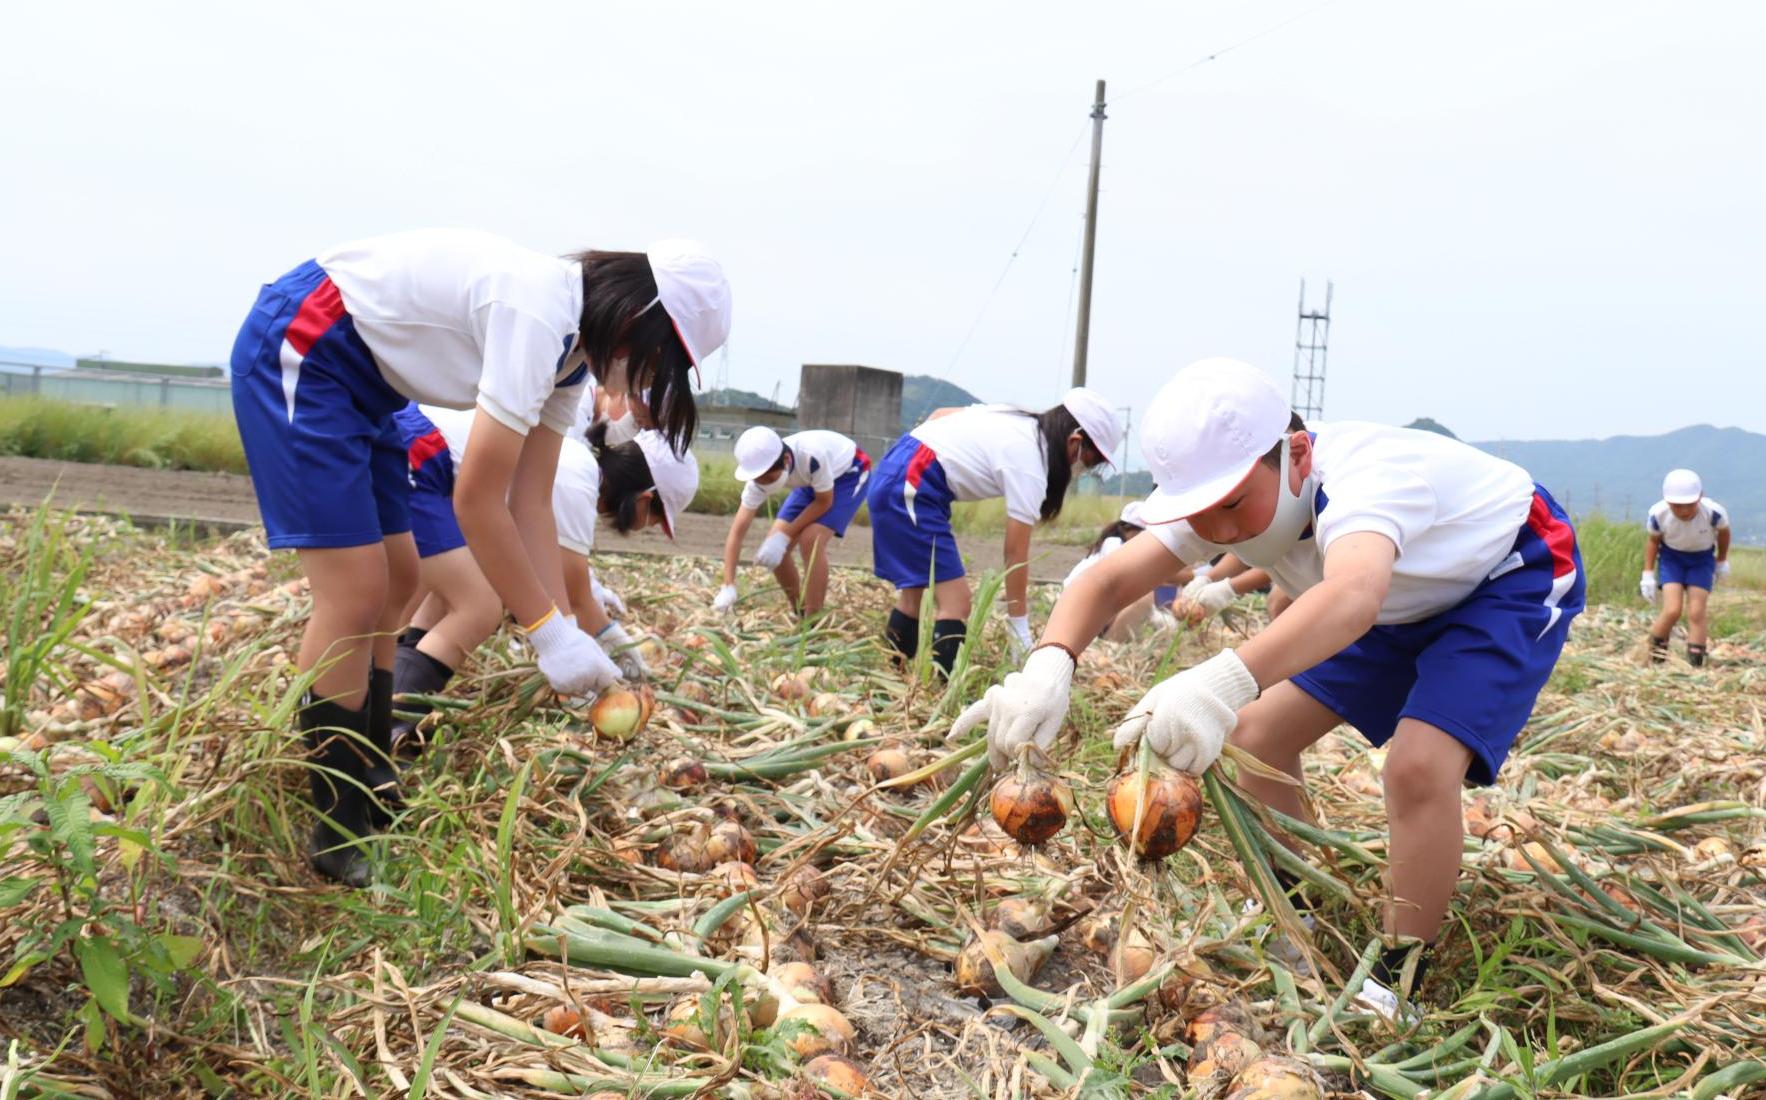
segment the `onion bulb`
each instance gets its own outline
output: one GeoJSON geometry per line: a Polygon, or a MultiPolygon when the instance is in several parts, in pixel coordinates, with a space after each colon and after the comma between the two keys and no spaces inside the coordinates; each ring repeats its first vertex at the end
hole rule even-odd
{"type": "Polygon", "coordinates": [[[1226,1031],[1194,1046],[1187,1064],[1187,1078],[1193,1082],[1206,1078],[1232,1079],[1264,1056],[1260,1046],[1245,1033],[1234,1031],[1226,1031]]]}
{"type": "Polygon", "coordinates": [[[913,771],[909,755],[896,742],[889,742],[878,748],[867,758],[866,767],[874,783],[881,783],[896,779],[913,771]]]}
{"type": "Polygon", "coordinates": [[[1072,791],[1064,781],[1043,771],[1032,759],[1033,746],[1028,745],[1019,758],[1016,772],[1002,777],[994,787],[990,799],[990,807],[995,821],[1005,833],[1023,846],[1036,846],[1050,839],[1063,828],[1074,807],[1072,791]]]}
{"type": "Polygon", "coordinates": [[[668,761],[659,769],[658,780],[664,787],[675,790],[691,790],[703,785],[710,779],[707,770],[701,762],[689,757],[682,757],[668,761]]]}
{"type": "Polygon", "coordinates": [[[1146,975],[1151,969],[1156,957],[1154,946],[1138,929],[1130,928],[1123,934],[1119,935],[1109,954],[1109,962],[1118,987],[1130,985],[1146,975]]]}
{"type": "Polygon", "coordinates": [[[989,952],[999,957],[1013,975],[1021,982],[1028,983],[1058,945],[1058,937],[1052,936],[1022,944],[999,929],[988,929],[969,941],[959,954],[954,967],[955,981],[958,991],[969,995],[1002,996],[1004,991],[999,983],[989,952]]]}
{"type": "Polygon", "coordinates": [[[647,723],[654,708],[654,693],[647,684],[628,686],[622,684],[608,689],[599,694],[589,709],[590,722],[598,734],[620,741],[627,740],[642,730],[647,723]]]}
{"type": "Polygon", "coordinates": [[[804,1069],[804,1075],[812,1082],[827,1086],[841,1093],[857,1096],[869,1093],[872,1087],[869,1078],[857,1063],[841,1055],[827,1054],[814,1058],[804,1069]]]}
{"type": "Polygon", "coordinates": [[[1156,761],[1144,773],[1136,767],[1126,768],[1115,776],[1108,786],[1106,796],[1109,815],[1119,836],[1126,840],[1134,830],[1137,813],[1142,814],[1139,832],[1131,848],[1144,859],[1161,859],[1183,848],[1198,830],[1202,808],[1201,789],[1194,778],[1156,761]]]}
{"type": "Polygon", "coordinates": [[[781,888],[780,898],[788,910],[799,916],[804,915],[812,905],[828,895],[830,888],[822,874],[813,866],[805,865],[785,878],[781,888]]]}
{"type": "Polygon", "coordinates": [[[772,971],[772,975],[796,1001],[832,1004],[834,1000],[831,982],[808,962],[794,961],[782,964],[772,971]]]}
{"type": "Polygon", "coordinates": [[[1225,1100],[1323,1100],[1326,1094],[1318,1076],[1309,1065],[1299,1059],[1279,1056],[1265,1056],[1246,1066],[1232,1081],[1232,1090],[1225,1100]]]}
{"type": "Polygon", "coordinates": [[[757,846],[748,830],[737,821],[721,820],[713,827],[705,844],[705,852],[711,866],[727,862],[740,862],[752,865],[758,856],[757,846]]]}
{"type": "Polygon", "coordinates": [[[739,857],[713,858],[710,848],[710,834],[701,822],[687,822],[675,829],[658,847],[654,856],[656,865],[667,870],[688,873],[702,873],[722,862],[736,861],[749,862],[739,857]]]}
{"type": "Polygon", "coordinates": [[[567,1006],[554,1006],[545,1012],[542,1021],[543,1028],[553,1033],[579,1039],[587,1040],[588,1034],[586,1023],[579,1012],[575,1009],[567,1006]]]}
{"type": "Polygon", "coordinates": [[[778,1018],[778,1028],[796,1031],[787,1041],[788,1046],[799,1059],[810,1059],[825,1053],[845,1054],[852,1046],[856,1038],[856,1032],[846,1017],[833,1007],[818,1003],[800,1003],[783,1011],[778,1018]]]}
{"type": "Polygon", "coordinates": [[[993,913],[993,926],[1015,939],[1022,940],[1035,938],[1047,934],[1051,927],[1049,905],[1040,898],[1009,897],[999,902],[993,913]]]}

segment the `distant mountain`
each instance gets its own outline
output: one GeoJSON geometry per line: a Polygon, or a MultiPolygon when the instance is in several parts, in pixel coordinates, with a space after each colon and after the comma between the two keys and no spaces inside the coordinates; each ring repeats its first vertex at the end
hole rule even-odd
{"type": "Polygon", "coordinates": [[[921,375],[907,375],[903,377],[901,419],[902,432],[909,431],[924,421],[931,412],[940,407],[958,407],[980,403],[980,399],[957,385],[936,377],[921,375]]]}
{"type": "Polygon", "coordinates": [[[788,412],[792,411],[790,407],[778,404],[765,397],[750,391],[732,388],[707,390],[698,400],[699,404],[710,406],[720,405],[788,412]]]}
{"type": "Polygon", "coordinates": [[[71,368],[75,363],[75,357],[57,350],[31,347],[0,346],[0,364],[4,364],[6,369],[18,369],[17,365],[71,368]]]}
{"type": "Polygon", "coordinates": [[[1688,467],[1698,471],[1708,493],[1728,507],[1736,540],[1756,544],[1766,543],[1766,479],[1759,472],[1766,468],[1766,436],[1739,429],[1699,425],[1656,436],[1618,436],[1600,440],[1480,442],[1474,445],[1521,465],[1573,514],[1599,513],[1615,519],[1641,520],[1659,498],[1662,478],[1672,468],[1688,467]]]}
{"type": "Polygon", "coordinates": [[[1429,417],[1421,417],[1404,426],[1410,429],[1428,431],[1443,435],[1449,438],[1459,439],[1454,433],[1443,425],[1429,417]]]}

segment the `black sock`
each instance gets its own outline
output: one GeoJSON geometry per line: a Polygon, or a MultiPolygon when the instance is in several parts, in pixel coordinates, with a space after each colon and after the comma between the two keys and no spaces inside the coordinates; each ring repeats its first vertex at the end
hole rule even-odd
{"type": "Polygon", "coordinates": [[[937,620],[934,625],[932,644],[934,662],[947,677],[952,673],[954,665],[966,635],[966,623],[961,620],[937,620]]]}
{"type": "Polygon", "coordinates": [[[919,620],[902,612],[899,608],[891,609],[884,636],[892,648],[903,662],[912,660],[917,652],[919,636],[919,620]]]}
{"type": "Polygon", "coordinates": [[[1687,658],[1690,664],[1695,667],[1700,667],[1705,664],[1707,649],[1706,645],[1689,643],[1687,647],[1687,658]]]}
{"type": "Polygon", "coordinates": [[[1416,944],[1409,943],[1385,948],[1370,972],[1370,977],[1387,988],[1408,998],[1421,989],[1432,958],[1433,943],[1416,944]],[[1416,957],[1409,992],[1402,988],[1405,966],[1414,951],[1416,957]]]}
{"type": "Polygon", "coordinates": [[[400,649],[414,648],[428,632],[426,629],[414,626],[409,626],[399,635],[397,644],[400,649]]]}
{"type": "Polygon", "coordinates": [[[1649,639],[1650,645],[1650,663],[1664,663],[1668,656],[1668,639],[1655,637],[1651,635],[1649,639]]]}

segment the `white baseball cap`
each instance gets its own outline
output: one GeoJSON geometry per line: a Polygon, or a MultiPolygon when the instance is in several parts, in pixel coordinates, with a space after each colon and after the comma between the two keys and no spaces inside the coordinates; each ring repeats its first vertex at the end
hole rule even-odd
{"type": "Polygon", "coordinates": [[[1084,387],[1074,387],[1063,396],[1061,403],[1074,417],[1089,438],[1092,444],[1103,456],[1106,462],[1113,466],[1117,464],[1116,453],[1122,441],[1122,433],[1114,412],[1105,399],[1095,391],[1084,387]]]}
{"type": "Polygon", "coordinates": [[[1181,369],[1156,393],[1143,419],[1141,433],[1143,455],[1158,487],[1143,504],[1142,519],[1149,524],[1164,524],[1196,514],[1220,502],[1248,477],[1257,461],[1286,435],[1292,412],[1286,398],[1267,375],[1242,361],[1219,357],[1200,360],[1181,369]]]}
{"type": "Polygon", "coordinates": [[[653,244],[645,250],[658,290],[658,299],[670,318],[695,367],[724,344],[729,334],[731,322],[731,291],[720,264],[710,257],[699,242],[678,238],[670,238],[653,244]]]}
{"type": "Polygon", "coordinates": [[[745,482],[753,480],[770,469],[779,458],[784,448],[783,439],[773,430],[763,426],[756,426],[745,430],[736,442],[734,450],[736,465],[734,476],[736,480],[745,482]]]}
{"type": "Polygon", "coordinates": [[[1670,504],[1689,504],[1698,502],[1702,497],[1702,481],[1695,471],[1683,468],[1670,471],[1665,477],[1662,490],[1664,499],[1670,504]]]}
{"type": "Polygon", "coordinates": [[[677,517],[687,509],[697,492],[699,485],[699,471],[696,457],[689,451],[677,455],[661,434],[653,429],[647,429],[639,432],[635,439],[644,455],[664,510],[664,532],[670,539],[674,539],[677,517]]]}
{"type": "Polygon", "coordinates": [[[1125,504],[1119,516],[1120,522],[1144,529],[1147,525],[1143,517],[1143,502],[1139,500],[1133,500],[1125,504]]]}

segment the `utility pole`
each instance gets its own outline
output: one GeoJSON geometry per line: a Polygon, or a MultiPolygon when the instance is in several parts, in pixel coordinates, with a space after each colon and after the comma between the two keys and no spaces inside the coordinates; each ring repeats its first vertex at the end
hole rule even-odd
{"type": "Polygon", "coordinates": [[[1094,102],[1091,116],[1093,123],[1091,154],[1078,309],[1072,385],[1077,387],[1086,385],[1094,249],[1096,233],[1102,134],[1105,117],[1105,80],[1096,81],[1094,102]]]}
{"type": "Polygon", "coordinates": [[[1295,354],[1290,407],[1305,420],[1310,421],[1322,416],[1332,300],[1334,285],[1328,280],[1323,310],[1307,310],[1305,282],[1302,278],[1300,285],[1295,354]]]}
{"type": "Polygon", "coordinates": [[[1116,465],[1119,479],[1118,496],[1126,496],[1126,479],[1128,460],[1128,450],[1132,437],[1132,426],[1133,410],[1132,406],[1118,408],[1125,416],[1124,434],[1120,448],[1120,462],[1116,465]]]}

